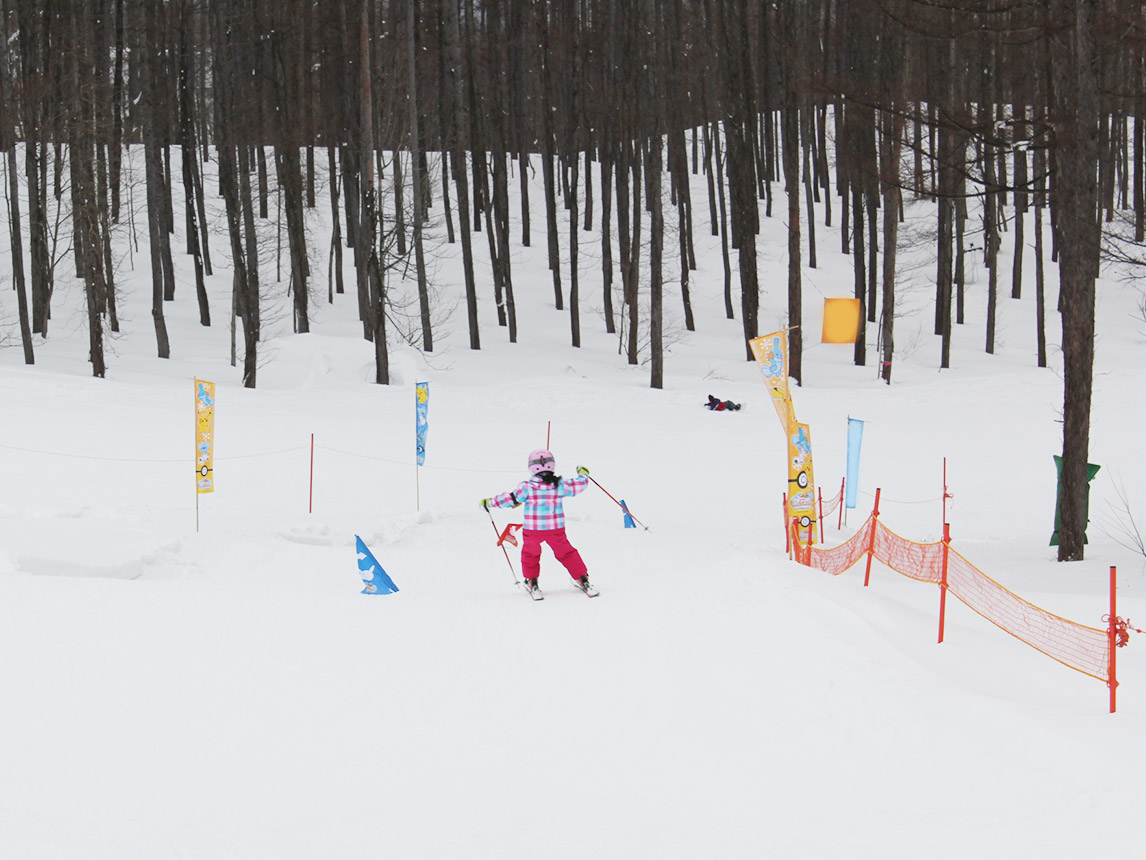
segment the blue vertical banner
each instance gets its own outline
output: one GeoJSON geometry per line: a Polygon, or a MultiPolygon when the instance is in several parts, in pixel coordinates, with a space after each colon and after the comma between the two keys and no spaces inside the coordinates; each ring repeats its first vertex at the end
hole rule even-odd
{"type": "Polygon", "coordinates": [[[394,593],[400,590],[378,562],[359,536],[355,535],[356,539],[357,563],[364,586],[362,594],[378,594],[382,595],[394,593]]]}
{"type": "Polygon", "coordinates": [[[417,466],[423,466],[425,461],[428,426],[428,416],[429,382],[421,382],[416,384],[416,444],[417,466]]]}
{"type": "Polygon", "coordinates": [[[858,477],[864,422],[861,420],[848,417],[847,446],[846,483],[846,509],[855,509],[858,486],[858,477]]]}

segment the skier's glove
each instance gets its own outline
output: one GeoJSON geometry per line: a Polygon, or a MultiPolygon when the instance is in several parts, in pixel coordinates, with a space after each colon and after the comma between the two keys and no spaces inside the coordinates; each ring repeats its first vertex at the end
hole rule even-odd
{"type": "Polygon", "coordinates": [[[578,476],[583,476],[587,477],[591,474],[588,468],[584,466],[576,466],[576,472],[578,476]]]}
{"type": "Polygon", "coordinates": [[[483,498],[480,503],[482,509],[488,511],[490,508],[492,502],[492,498],[483,498]]]}

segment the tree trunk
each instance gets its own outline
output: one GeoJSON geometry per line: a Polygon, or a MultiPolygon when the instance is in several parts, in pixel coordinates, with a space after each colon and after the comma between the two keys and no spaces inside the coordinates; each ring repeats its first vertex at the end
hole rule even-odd
{"type": "Polygon", "coordinates": [[[601,196],[601,233],[603,314],[607,334],[614,334],[616,330],[613,301],[614,270],[612,248],[612,183],[614,164],[611,155],[602,150],[600,170],[601,196]]]}
{"type": "Polygon", "coordinates": [[[328,160],[328,180],[331,198],[332,231],[330,257],[330,274],[328,286],[329,302],[333,303],[334,293],[344,294],[344,284],[342,254],[342,237],[339,198],[339,176],[335,148],[332,144],[327,148],[328,160]]]}
{"type": "Polygon", "coordinates": [[[1049,34],[1054,97],[1053,127],[1057,226],[1061,240],[1059,265],[1061,290],[1064,375],[1063,440],[1058,561],[1083,560],[1086,537],[1088,486],[1088,454],[1094,354],[1095,282],[1099,259],[1098,188],[1094,172],[1098,159],[1097,123],[1099,108],[1098,77],[1094,30],[1098,13],[1096,0],[1051,0],[1052,20],[1063,26],[1049,34]]]}
{"type": "Polygon", "coordinates": [[[1047,365],[1047,348],[1045,318],[1044,254],[1043,243],[1042,206],[1035,205],[1035,263],[1036,293],[1036,325],[1037,347],[1037,366],[1044,369],[1047,365]]]}
{"type": "Polygon", "coordinates": [[[883,137],[881,175],[883,179],[883,219],[884,249],[882,277],[883,287],[880,340],[881,348],[880,377],[889,385],[891,381],[894,352],[894,336],[897,246],[901,190],[898,179],[901,155],[901,140],[904,129],[903,113],[892,108],[891,115],[884,116],[885,130],[883,137]]]}
{"type": "Polygon", "coordinates": [[[864,206],[862,192],[857,184],[853,183],[852,189],[854,275],[854,296],[860,302],[859,325],[854,347],[853,360],[856,366],[866,366],[866,269],[864,239],[864,206]]]}
{"type": "Polygon", "coordinates": [[[578,234],[580,223],[578,207],[579,169],[578,153],[574,152],[569,159],[572,175],[570,200],[569,231],[570,284],[569,297],[569,308],[571,332],[571,345],[578,349],[581,345],[578,264],[578,234]]]}
{"type": "Polygon", "coordinates": [[[629,364],[636,366],[639,362],[639,347],[640,317],[639,308],[640,256],[642,244],[642,187],[643,161],[641,152],[638,148],[630,162],[631,173],[632,211],[631,221],[632,237],[629,253],[630,276],[628,282],[628,291],[626,300],[628,313],[627,359],[629,364]]]}
{"type": "Polygon", "coordinates": [[[645,148],[647,160],[646,173],[647,190],[646,195],[651,216],[650,231],[650,306],[649,329],[650,353],[650,388],[662,389],[664,384],[663,323],[663,263],[664,227],[661,186],[662,182],[662,141],[660,135],[654,135],[647,143],[645,148]]]}
{"type": "Polygon", "coordinates": [[[452,161],[451,166],[457,193],[457,208],[462,249],[462,255],[470,345],[471,349],[480,349],[479,323],[472,243],[472,231],[469,206],[470,200],[466,154],[462,132],[469,125],[466,109],[457,3],[453,0],[447,0],[444,4],[445,60],[447,80],[444,91],[444,123],[452,161]]]}
{"type": "MultiPolygon", "coordinates": [[[[7,39],[0,39],[0,149],[5,150],[8,185],[8,228],[11,252],[13,286],[16,291],[20,332],[25,364],[30,365],[35,363],[28,299],[23,257],[22,225],[18,168],[14,122],[10,119],[15,116],[12,108],[7,39]]],[[[7,0],[0,0],[0,20],[8,20],[7,0]]]]}
{"type": "Polygon", "coordinates": [[[423,349],[427,352],[433,352],[433,341],[423,239],[424,205],[423,199],[426,192],[423,186],[425,179],[421,166],[422,154],[419,130],[419,113],[417,63],[415,3],[409,2],[407,6],[407,35],[409,142],[411,155],[413,235],[415,250],[415,260],[423,349]]]}
{"type": "Polygon", "coordinates": [[[788,302],[788,348],[789,376],[802,385],[802,263],[800,209],[799,142],[799,111],[793,84],[786,87],[785,103],[781,119],[782,135],[782,162],[787,200],[788,302]]]}
{"type": "Polygon", "coordinates": [[[291,285],[293,301],[294,330],[298,333],[309,333],[309,264],[306,246],[300,149],[292,143],[275,146],[275,158],[278,181],[283,195],[283,204],[287,225],[288,241],[291,264],[291,285]]]}
{"type": "Polygon", "coordinates": [[[985,264],[988,271],[988,285],[985,351],[989,354],[994,354],[998,295],[998,249],[1000,242],[997,224],[997,192],[996,188],[993,147],[985,145],[983,149],[982,164],[985,185],[984,202],[984,244],[985,264]]]}
{"type": "Polygon", "coordinates": [[[194,125],[194,116],[191,83],[191,59],[189,6],[183,5],[183,25],[180,29],[180,55],[179,72],[181,152],[182,175],[184,183],[187,249],[192,258],[195,274],[196,289],[201,325],[207,326],[211,324],[209,303],[204,278],[204,256],[201,249],[198,216],[196,202],[201,196],[202,190],[196,176],[198,169],[194,125]]]}

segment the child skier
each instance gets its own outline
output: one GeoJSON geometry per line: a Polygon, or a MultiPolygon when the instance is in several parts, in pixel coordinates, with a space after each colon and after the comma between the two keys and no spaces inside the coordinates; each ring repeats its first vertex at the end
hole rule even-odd
{"type": "Polygon", "coordinates": [[[481,501],[482,508],[488,511],[491,507],[508,508],[524,505],[523,544],[521,556],[522,572],[531,597],[536,600],[543,599],[538,584],[542,546],[547,543],[560,563],[567,569],[576,584],[592,598],[599,593],[589,582],[586,566],[577,550],[569,542],[564,527],[563,498],[580,494],[589,484],[589,470],[583,466],[576,467],[577,477],[573,479],[564,479],[554,473],[555,459],[549,450],[536,450],[529,455],[528,462],[531,477],[512,490],[481,501]]]}
{"type": "Polygon", "coordinates": [[[708,395],[708,400],[704,407],[713,411],[740,411],[741,405],[728,400],[721,400],[712,395],[708,395]]]}

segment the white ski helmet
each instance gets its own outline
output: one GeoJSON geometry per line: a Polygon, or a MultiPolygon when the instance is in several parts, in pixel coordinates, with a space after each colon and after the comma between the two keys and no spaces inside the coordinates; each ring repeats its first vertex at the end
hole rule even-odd
{"type": "Polygon", "coordinates": [[[547,450],[542,449],[533,451],[529,456],[528,461],[529,470],[531,475],[536,475],[544,471],[553,471],[555,466],[555,460],[551,452],[547,450]]]}

